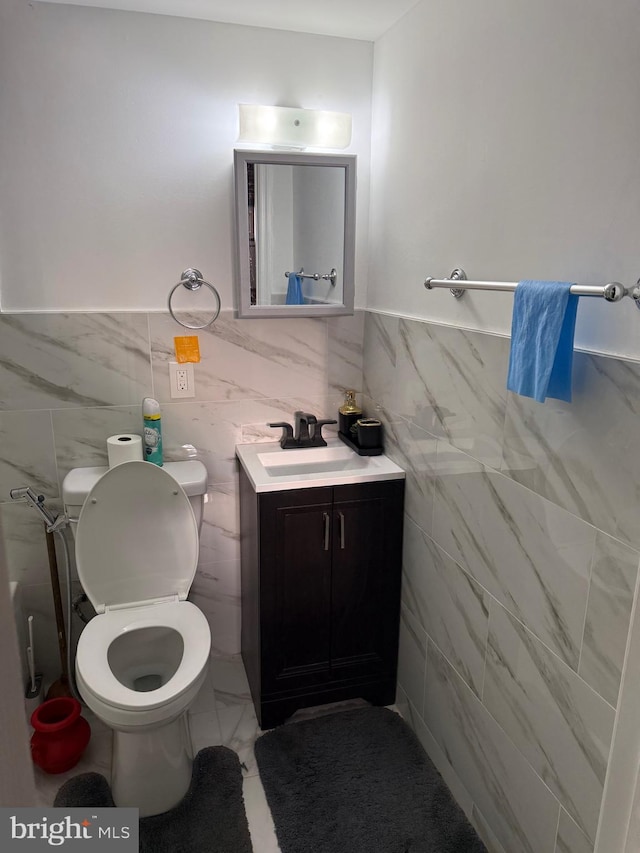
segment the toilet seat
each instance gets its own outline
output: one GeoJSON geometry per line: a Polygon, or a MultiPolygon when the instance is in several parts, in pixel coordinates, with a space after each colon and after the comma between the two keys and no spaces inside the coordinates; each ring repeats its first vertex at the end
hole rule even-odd
{"type": "Polygon", "coordinates": [[[209,657],[211,641],[209,625],[205,617],[197,607],[189,602],[175,600],[170,602],[115,610],[94,617],[83,630],[77,648],[76,667],[83,684],[98,700],[111,707],[129,711],[147,711],[167,705],[187,691],[203,672],[209,657]],[[146,627],[169,627],[181,634],[184,646],[182,659],[176,671],[166,684],[155,690],[147,692],[138,692],[127,687],[116,678],[108,663],[108,653],[111,643],[118,637],[127,632],[146,627]]]}
{"type": "Polygon", "coordinates": [[[174,478],[160,467],[146,461],[129,461],[108,470],[92,487],[82,507],[76,529],[76,558],[78,574],[84,590],[98,613],[104,613],[106,608],[126,607],[165,598],[186,599],[196,571],[199,547],[198,527],[189,498],[174,478]]]}

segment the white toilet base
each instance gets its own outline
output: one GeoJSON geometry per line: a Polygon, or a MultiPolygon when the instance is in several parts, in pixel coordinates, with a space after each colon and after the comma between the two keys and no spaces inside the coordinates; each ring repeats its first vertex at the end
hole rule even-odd
{"type": "Polygon", "coordinates": [[[112,793],[115,804],[120,807],[138,807],[140,817],[155,815],[166,811],[177,805],[187,792],[191,781],[193,754],[186,712],[163,727],[144,729],[133,733],[119,730],[114,731],[112,767],[112,793]]]}

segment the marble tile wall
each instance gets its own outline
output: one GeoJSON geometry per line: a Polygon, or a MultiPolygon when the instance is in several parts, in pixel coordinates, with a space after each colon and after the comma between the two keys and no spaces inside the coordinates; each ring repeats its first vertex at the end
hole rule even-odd
{"type": "Polygon", "coordinates": [[[199,564],[191,595],[210,620],[215,654],[232,655],[240,649],[239,520],[234,446],[237,442],[274,440],[266,422],[290,418],[297,407],[329,416],[336,412],[345,386],[362,390],[365,411],[385,419],[387,452],[407,471],[403,585],[398,702],[491,853],[588,853],[593,849],[640,558],[640,539],[632,518],[639,474],[631,442],[640,399],[640,364],[576,353],[574,403],[533,403],[504,392],[508,355],[508,339],[376,313],[328,320],[237,321],[229,313],[199,335],[202,360],[196,367],[196,399],[171,401],[166,369],[179,328],[163,313],[0,315],[0,539],[11,577],[21,582],[26,609],[36,614],[41,666],[54,678],[58,669],[46,554],[41,524],[30,508],[9,501],[9,488],[28,483],[59,507],[62,479],[73,466],[106,464],[105,439],[115,431],[140,431],[140,400],[147,394],[160,398],[166,459],[201,458],[208,470],[208,488],[199,564]]]}
{"type": "Polygon", "coordinates": [[[345,387],[361,391],[363,314],[343,318],[282,320],[236,320],[228,310],[209,328],[198,332],[202,361],[195,366],[196,398],[179,401],[170,399],[167,362],[173,358],[173,337],[185,333],[167,314],[119,313],[0,314],[0,539],[12,580],[21,582],[25,610],[35,614],[39,666],[52,679],[60,674],[45,543],[41,521],[27,505],[10,502],[9,489],[28,484],[46,497],[48,505],[60,507],[62,479],[72,467],[106,465],[106,437],[117,432],[141,432],[140,403],[145,395],[158,397],[162,407],[165,460],[200,458],[208,469],[208,483],[199,564],[190,596],[210,619],[214,653],[235,654],[240,650],[239,516],[235,443],[273,440],[280,436],[265,423],[291,419],[299,407],[323,417],[335,416],[345,387]]]}
{"type": "Polygon", "coordinates": [[[640,406],[640,364],[576,352],[573,404],[549,400],[543,405],[505,392],[509,339],[382,314],[366,314],[364,342],[364,410],[385,420],[387,452],[407,471],[398,703],[491,853],[590,853],[594,846],[640,558],[640,537],[634,519],[640,473],[631,441],[640,406]]]}

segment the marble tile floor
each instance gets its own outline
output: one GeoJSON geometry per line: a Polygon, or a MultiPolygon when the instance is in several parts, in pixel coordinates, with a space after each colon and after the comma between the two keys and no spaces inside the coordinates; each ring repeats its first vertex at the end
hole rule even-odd
{"type": "MultiPolygon", "coordinates": [[[[212,658],[208,677],[190,711],[190,727],[194,751],[210,746],[222,744],[234,750],[242,763],[244,800],[254,853],[280,853],[270,812],[260,778],[253,748],[256,738],[261,734],[251,700],[243,664],[240,655],[212,658]]],[[[111,758],[112,734],[86,707],[83,711],[92,728],[92,736],[88,749],[78,765],[67,773],[51,776],[35,768],[38,805],[51,806],[58,789],[67,779],[84,772],[100,772],[109,780],[111,758]]],[[[304,719],[327,712],[326,708],[302,710],[295,715],[295,719],[304,719]]],[[[357,706],[357,702],[344,703],[345,708],[357,706]]],[[[335,705],[330,709],[337,710],[335,705]]]]}

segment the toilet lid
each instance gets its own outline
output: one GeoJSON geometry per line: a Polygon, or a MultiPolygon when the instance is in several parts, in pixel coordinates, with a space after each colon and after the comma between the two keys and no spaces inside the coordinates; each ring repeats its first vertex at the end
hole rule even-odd
{"type": "Polygon", "coordinates": [[[106,606],[126,605],[171,596],[186,599],[195,574],[198,557],[198,527],[189,499],[173,477],[155,464],[144,461],[131,461],[119,465],[107,471],[95,484],[89,493],[80,513],[76,533],[76,559],[79,578],[86,593],[97,612],[104,612],[106,606]]]}

